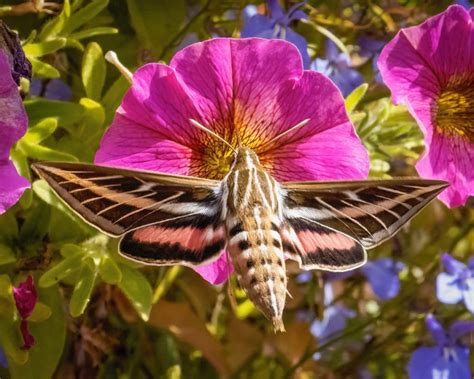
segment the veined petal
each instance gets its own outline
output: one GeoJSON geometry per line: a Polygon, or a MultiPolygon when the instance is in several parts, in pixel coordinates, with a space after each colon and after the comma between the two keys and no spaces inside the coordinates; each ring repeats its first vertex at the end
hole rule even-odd
{"type": "Polygon", "coordinates": [[[436,293],[439,301],[446,304],[456,304],[463,299],[463,292],[459,286],[457,277],[444,272],[437,275],[437,280],[436,293]]]}
{"type": "Polygon", "coordinates": [[[96,163],[122,167],[129,167],[133,168],[185,175],[188,175],[192,169],[192,161],[193,153],[191,149],[165,137],[158,131],[138,123],[122,114],[118,113],[115,117],[113,124],[106,132],[101,142],[101,146],[97,152],[95,159],[96,163]]]}
{"type": "Polygon", "coordinates": [[[18,174],[14,166],[12,161],[8,160],[4,161],[0,160],[0,214],[4,213],[5,211],[17,202],[25,190],[31,186],[28,180],[18,174]]]}
{"type": "Polygon", "coordinates": [[[472,168],[472,162],[474,162],[474,144],[469,143],[466,139],[456,135],[450,136],[434,131],[430,141],[426,143],[427,148],[423,156],[416,165],[417,171],[424,177],[447,180],[451,185],[438,196],[443,201],[450,207],[456,207],[465,203],[468,197],[474,195],[474,171],[472,168]]]}
{"type": "Polygon", "coordinates": [[[455,5],[438,15],[430,18],[421,25],[401,30],[393,40],[386,45],[381,54],[378,63],[383,79],[391,90],[394,103],[405,103],[410,112],[416,119],[425,136],[426,149],[423,157],[417,165],[417,171],[424,177],[447,180],[452,184],[438,197],[450,207],[458,206],[464,203],[469,195],[474,195],[474,176],[471,163],[474,158],[474,126],[472,121],[474,70],[474,29],[473,16],[460,6],[455,5]]]}

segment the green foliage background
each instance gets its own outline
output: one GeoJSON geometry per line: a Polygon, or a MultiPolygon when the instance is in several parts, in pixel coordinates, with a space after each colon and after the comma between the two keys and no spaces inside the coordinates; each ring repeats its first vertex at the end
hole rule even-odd
{"type": "MultiPolygon", "coordinates": [[[[132,263],[118,256],[116,241],[98,233],[75,216],[58,201],[44,182],[33,176],[28,164],[37,160],[92,161],[102,135],[110,123],[129,83],[104,59],[104,52],[114,50],[130,71],[149,61],[168,61],[183,41],[193,33],[201,41],[218,35],[238,37],[242,25],[240,15],[248,1],[178,0],[141,1],[137,0],[66,0],[53,14],[18,11],[18,1],[3,2],[0,13],[11,28],[18,30],[36,78],[42,79],[42,95],[51,79],[60,78],[72,89],[72,101],[56,101],[28,94],[28,82],[22,83],[29,123],[28,133],[12,149],[12,156],[20,172],[33,183],[18,204],[0,217],[0,344],[8,356],[9,369],[0,369],[1,378],[158,378],[217,377],[260,378],[301,377],[336,378],[359,377],[365,369],[379,378],[405,377],[405,367],[410,354],[418,345],[431,343],[423,322],[426,312],[434,312],[445,322],[469,316],[462,306],[443,306],[436,302],[434,287],[436,273],[440,270],[439,255],[446,250],[465,262],[474,250],[474,214],[472,205],[449,211],[440,201],[433,203],[394,239],[371,252],[371,258],[389,256],[403,261],[408,266],[401,274],[402,288],[398,297],[386,302],[379,302],[359,276],[340,283],[338,300],[358,312],[342,335],[321,346],[309,332],[309,323],[297,320],[301,311],[313,311],[317,316],[322,314],[322,275],[316,272],[309,283],[299,284],[294,280],[299,270],[294,266],[289,266],[290,292],[285,317],[287,333],[277,335],[232,279],[233,298],[229,298],[226,286],[212,287],[188,268],[151,268],[132,263]],[[11,288],[29,274],[33,275],[39,291],[39,302],[31,318],[31,331],[36,339],[36,346],[28,352],[20,349],[19,319],[12,301],[11,288]],[[324,353],[325,360],[314,361],[311,357],[315,352],[324,353]]],[[[368,36],[388,41],[401,26],[413,25],[446,8],[447,2],[413,0],[401,1],[328,1],[308,1],[304,8],[310,19],[294,26],[308,41],[313,57],[324,55],[324,40],[329,37],[351,54],[367,82],[347,97],[347,108],[360,136],[370,153],[373,178],[416,174],[413,166],[423,149],[422,133],[404,108],[391,105],[388,90],[375,82],[371,63],[358,56],[357,37],[368,36]]]]}

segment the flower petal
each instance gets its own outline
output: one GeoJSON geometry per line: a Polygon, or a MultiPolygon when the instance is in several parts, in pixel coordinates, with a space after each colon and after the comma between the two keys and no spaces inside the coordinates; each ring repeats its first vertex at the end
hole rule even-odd
{"type": "Polygon", "coordinates": [[[192,160],[192,153],[191,149],[169,139],[165,138],[157,131],[137,123],[126,117],[121,114],[117,114],[112,125],[107,131],[102,139],[100,147],[96,153],[95,162],[115,166],[133,168],[185,175],[190,172],[192,160]]]}
{"type": "Polygon", "coordinates": [[[17,140],[23,136],[26,131],[27,125],[27,118],[17,86],[12,77],[11,72],[10,64],[7,57],[4,52],[0,49],[0,161],[4,161],[8,158],[11,147],[17,140]]]}
{"type": "Polygon", "coordinates": [[[228,278],[233,271],[233,267],[232,263],[228,261],[227,257],[227,253],[223,253],[217,260],[211,263],[205,265],[193,267],[193,269],[203,277],[207,281],[212,284],[216,285],[224,283],[228,278]]]}
{"type": "Polygon", "coordinates": [[[420,176],[448,181],[451,185],[438,196],[444,202],[450,207],[456,207],[464,204],[469,196],[474,195],[474,170],[472,170],[472,162],[474,162],[474,144],[469,143],[469,141],[459,135],[450,136],[434,131],[432,137],[429,141],[425,138],[427,148],[423,156],[415,166],[420,176]]]}
{"type": "Polygon", "coordinates": [[[466,320],[459,320],[452,323],[449,328],[449,334],[451,341],[451,345],[455,345],[456,344],[458,339],[466,334],[471,333],[474,331],[474,321],[466,320]]]}
{"type": "Polygon", "coordinates": [[[4,368],[8,368],[8,362],[4,351],[0,346],[0,366],[4,368]]]}
{"type": "Polygon", "coordinates": [[[438,274],[436,284],[436,291],[437,297],[439,301],[445,304],[456,304],[463,299],[463,293],[461,289],[458,284],[457,277],[443,272],[443,273],[438,274]]]}
{"type": "Polygon", "coordinates": [[[471,378],[469,366],[469,353],[468,349],[458,347],[445,352],[446,355],[452,356],[448,360],[443,354],[443,350],[438,347],[419,347],[412,355],[408,365],[408,370],[410,379],[467,379],[471,378]]]}
{"type": "Polygon", "coordinates": [[[341,332],[347,327],[347,319],[350,318],[355,317],[355,312],[352,311],[340,304],[336,304],[325,309],[323,320],[315,320],[311,326],[311,332],[318,340],[318,344],[321,345],[336,337],[341,332]]]}
{"type": "Polygon", "coordinates": [[[19,284],[18,287],[13,287],[13,295],[17,309],[22,319],[25,319],[29,317],[33,311],[38,299],[36,289],[33,281],[33,277],[30,275],[27,279],[19,284]]]}
{"type": "Polygon", "coordinates": [[[273,38],[275,33],[274,32],[274,22],[267,17],[259,14],[255,14],[250,17],[247,16],[253,11],[250,5],[245,8],[249,8],[247,12],[244,13],[244,25],[242,29],[240,34],[242,38],[256,37],[265,38],[273,38]]]}
{"type": "Polygon", "coordinates": [[[380,299],[385,300],[391,299],[397,295],[400,289],[400,282],[398,274],[398,268],[396,264],[392,259],[386,258],[376,260],[367,262],[365,266],[360,269],[366,276],[374,292],[380,299]]]}
{"type": "Polygon", "coordinates": [[[438,347],[420,347],[413,352],[407,367],[410,379],[434,379],[433,373],[434,367],[437,361],[442,358],[441,349],[438,347]]]}
{"type": "Polygon", "coordinates": [[[304,119],[309,119],[308,124],[290,135],[279,140],[274,147],[261,155],[261,162],[267,166],[278,180],[316,180],[359,179],[367,177],[369,166],[368,154],[361,142],[348,118],[340,92],[334,84],[322,74],[312,71],[305,71],[301,79],[293,83],[281,103],[281,110],[287,125],[295,125],[304,119]],[[299,115],[299,122],[293,115],[299,115]]]}
{"type": "Polygon", "coordinates": [[[474,314],[474,278],[470,278],[466,279],[465,284],[467,288],[463,289],[463,294],[464,302],[468,310],[473,314],[474,314]]]}
{"type": "Polygon", "coordinates": [[[462,262],[452,257],[451,255],[447,253],[443,253],[441,257],[441,261],[445,269],[449,274],[454,275],[459,275],[466,269],[466,265],[462,262]]]}
{"type": "Polygon", "coordinates": [[[447,335],[443,327],[432,314],[428,314],[426,317],[425,322],[427,327],[431,334],[433,338],[439,346],[443,346],[448,342],[447,337],[447,335]]]}
{"type": "Polygon", "coordinates": [[[416,166],[420,175],[425,177],[448,180],[452,185],[438,197],[451,207],[459,206],[465,202],[468,196],[474,194],[474,173],[470,168],[474,155],[474,148],[468,139],[457,134],[450,136],[440,133],[434,124],[433,117],[440,91],[455,76],[471,75],[474,71],[474,50],[471,45],[474,40],[474,29],[472,25],[472,17],[461,6],[451,6],[444,12],[429,19],[419,26],[401,30],[393,40],[386,45],[381,54],[378,63],[383,79],[390,89],[394,103],[405,103],[425,134],[425,143],[427,147],[423,157],[416,166]]]}
{"type": "Polygon", "coordinates": [[[0,214],[4,213],[5,211],[17,202],[25,190],[30,187],[28,180],[18,174],[12,162],[9,160],[4,161],[0,160],[0,214]]]}
{"type": "Polygon", "coordinates": [[[438,359],[433,365],[432,378],[461,379],[472,379],[471,372],[469,366],[469,351],[467,348],[455,347],[457,348],[445,349],[443,353],[450,356],[447,360],[446,357],[438,359]]]}

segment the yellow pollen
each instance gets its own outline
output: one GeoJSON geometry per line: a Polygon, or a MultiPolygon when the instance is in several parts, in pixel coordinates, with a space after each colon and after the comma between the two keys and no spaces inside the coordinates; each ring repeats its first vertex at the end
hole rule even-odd
{"type": "Polygon", "coordinates": [[[474,77],[457,76],[450,79],[448,83],[442,90],[438,99],[435,117],[436,129],[438,132],[452,136],[460,136],[467,139],[474,144],[474,77]]]}

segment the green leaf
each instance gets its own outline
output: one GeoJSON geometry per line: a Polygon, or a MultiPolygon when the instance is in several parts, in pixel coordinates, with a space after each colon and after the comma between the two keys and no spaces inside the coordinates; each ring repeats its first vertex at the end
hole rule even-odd
{"type": "Polygon", "coordinates": [[[347,112],[350,113],[353,111],[364,96],[368,88],[368,84],[367,83],[363,83],[355,89],[349,94],[345,100],[345,104],[347,112]]]}
{"type": "Polygon", "coordinates": [[[0,215],[0,228],[1,232],[0,237],[0,241],[7,244],[12,243],[18,238],[19,232],[18,224],[16,219],[12,210],[0,215]]]}
{"type": "Polygon", "coordinates": [[[15,262],[16,261],[16,257],[12,249],[8,246],[0,243],[0,265],[3,265],[15,262]]]}
{"type": "Polygon", "coordinates": [[[57,119],[52,117],[47,118],[43,119],[38,123],[28,129],[26,135],[21,139],[30,144],[36,144],[41,142],[47,138],[52,134],[53,134],[56,129],[58,125],[57,119]]]}
{"type": "Polygon", "coordinates": [[[66,336],[66,323],[63,308],[63,302],[59,292],[59,288],[55,286],[47,289],[39,288],[39,297],[46,307],[50,309],[50,316],[45,321],[39,322],[31,322],[29,325],[31,333],[35,338],[35,347],[28,351],[29,356],[26,363],[22,365],[13,363],[10,366],[11,379],[27,379],[52,378],[61,357],[64,347],[66,336]]]}
{"type": "Polygon", "coordinates": [[[79,40],[96,36],[100,35],[115,34],[116,34],[120,31],[116,28],[110,27],[94,27],[96,28],[91,28],[78,32],[70,34],[69,37],[71,39],[79,40]]]}
{"type": "Polygon", "coordinates": [[[151,1],[127,0],[128,9],[130,14],[132,24],[143,47],[151,52],[152,56],[157,60],[163,48],[180,29],[182,23],[186,15],[185,0],[171,0],[151,1]]]}
{"type": "Polygon", "coordinates": [[[137,270],[131,268],[121,263],[120,268],[122,272],[122,279],[118,284],[118,286],[124,293],[130,301],[135,309],[143,320],[147,321],[149,317],[151,309],[152,288],[146,278],[137,270]]]}
{"type": "Polygon", "coordinates": [[[40,287],[44,288],[52,286],[73,273],[78,270],[82,268],[84,256],[82,252],[73,256],[66,258],[57,264],[47,271],[40,277],[39,282],[40,287]]]}
{"type": "Polygon", "coordinates": [[[51,38],[59,34],[64,29],[65,25],[71,14],[70,0],[64,0],[62,10],[60,14],[56,17],[47,22],[40,32],[39,37],[40,40],[46,40],[51,38]]]}
{"type": "Polygon", "coordinates": [[[101,47],[96,42],[92,42],[87,45],[82,62],[82,79],[85,90],[88,97],[94,100],[100,100],[103,87],[105,81],[106,67],[105,61],[101,47]]]}
{"type": "Polygon", "coordinates": [[[55,150],[51,148],[36,144],[31,144],[24,141],[19,141],[18,146],[25,153],[31,158],[39,160],[54,161],[68,161],[77,162],[78,160],[76,157],[68,153],[63,152],[55,150]]]}
{"type": "Polygon", "coordinates": [[[67,243],[67,244],[62,245],[60,249],[60,252],[63,257],[68,258],[73,256],[77,254],[82,254],[83,252],[82,248],[79,246],[71,243],[67,243]]]}
{"type": "Polygon", "coordinates": [[[120,269],[116,262],[105,254],[101,258],[100,263],[98,267],[99,273],[103,281],[109,284],[115,284],[119,283],[122,279],[122,274],[120,269]]]}
{"type": "Polygon", "coordinates": [[[90,299],[96,280],[96,275],[95,271],[91,268],[92,264],[83,264],[81,272],[79,281],[77,282],[72,295],[69,308],[71,316],[76,317],[80,316],[84,311],[90,299]]]}
{"type": "Polygon", "coordinates": [[[68,35],[88,22],[98,15],[104,8],[106,8],[109,2],[108,0],[93,0],[87,5],[81,8],[76,12],[72,14],[70,18],[67,21],[63,29],[61,34],[68,35]]]}
{"type": "Polygon", "coordinates": [[[52,66],[35,58],[29,58],[29,59],[32,65],[33,73],[35,77],[52,78],[59,78],[60,74],[58,70],[52,66]]]}
{"type": "Polygon", "coordinates": [[[40,57],[57,51],[62,48],[66,45],[66,38],[55,38],[50,40],[42,42],[36,43],[31,43],[24,46],[23,47],[25,53],[29,59],[32,57],[40,57]]]}
{"type": "Polygon", "coordinates": [[[51,308],[43,303],[39,302],[35,305],[33,312],[28,319],[28,321],[35,322],[42,322],[46,320],[50,317],[52,313],[51,308]]]}
{"type": "Polygon", "coordinates": [[[75,124],[84,116],[85,110],[80,104],[69,102],[50,100],[39,98],[29,100],[25,100],[24,105],[29,117],[30,123],[34,124],[39,122],[48,117],[53,117],[57,119],[59,126],[66,127],[75,124]]]}
{"type": "Polygon", "coordinates": [[[120,104],[125,93],[131,85],[124,76],[120,75],[118,79],[111,85],[105,94],[102,99],[102,103],[104,108],[106,112],[106,124],[110,123],[115,115],[116,110],[120,104]]]}

